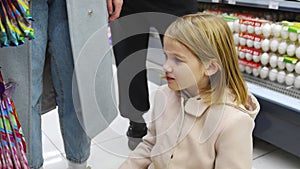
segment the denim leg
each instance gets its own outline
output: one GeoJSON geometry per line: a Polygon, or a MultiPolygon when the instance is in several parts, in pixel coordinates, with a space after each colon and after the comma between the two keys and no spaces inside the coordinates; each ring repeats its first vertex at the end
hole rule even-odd
{"type": "Polygon", "coordinates": [[[34,169],[42,166],[43,162],[42,149],[41,126],[41,112],[42,90],[42,77],[45,58],[46,49],[47,41],[48,9],[48,5],[46,0],[40,0],[38,1],[31,1],[32,5],[31,11],[33,17],[35,21],[32,24],[33,29],[34,27],[36,39],[32,40],[31,53],[31,67],[32,65],[31,73],[31,77],[32,84],[31,88],[32,96],[32,112],[30,112],[30,118],[32,119],[30,124],[28,138],[26,138],[27,144],[27,156],[30,167],[34,169]]]}
{"type": "Polygon", "coordinates": [[[67,17],[66,4],[64,0],[50,0],[49,3],[49,50],[51,57],[51,68],[53,77],[53,81],[55,89],[57,96],[56,101],[57,99],[59,117],[60,125],[67,159],[73,162],[77,163],[81,163],[87,160],[90,154],[90,149],[91,141],[81,126],[74,108],[72,94],[72,79],[74,70],[74,66],[72,53],[69,34],[68,22],[67,17]]]}

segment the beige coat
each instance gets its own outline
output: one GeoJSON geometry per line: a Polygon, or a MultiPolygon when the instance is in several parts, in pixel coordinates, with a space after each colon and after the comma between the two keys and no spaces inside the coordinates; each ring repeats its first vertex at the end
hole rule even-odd
{"type": "Polygon", "coordinates": [[[199,97],[194,97],[186,99],[179,97],[177,92],[173,91],[166,86],[162,86],[158,91],[155,97],[154,110],[152,116],[152,121],[149,128],[148,134],[143,138],[143,142],[131,153],[129,158],[123,163],[120,169],[252,169],[252,132],[254,128],[254,119],[259,111],[260,107],[255,97],[251,95],[248,102],[248,109],[234,106],[234,100],[227,94],[227,100],[225,105],[218,105],[210,106],[202,101],[199,97]],[[184,111],[180,108],[184,107],[184,111]]]}

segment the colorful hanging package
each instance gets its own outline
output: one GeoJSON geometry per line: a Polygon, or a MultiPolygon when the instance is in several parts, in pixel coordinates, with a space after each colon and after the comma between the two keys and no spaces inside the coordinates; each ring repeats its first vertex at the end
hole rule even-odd
{"type": "Polygon", "coordinates": [[[29,1],[27,0],[0,0],[0,45],[1,47],[12,46],[17,46],[25,43],[25,38],[32,39],[34,38],[34,31],[31,27],[30,23],[32,19],[30,15],[29,8],[29,1]]]}
{"type": "Polygon", "coordinates": [[[30,169],[25,154],[26,150],[26,146],[21,127],[15,107],[11,97],[14,91],[15,87],[15,83],[11,82],[5,84],[0,69],[0,169],[30,169]]]}

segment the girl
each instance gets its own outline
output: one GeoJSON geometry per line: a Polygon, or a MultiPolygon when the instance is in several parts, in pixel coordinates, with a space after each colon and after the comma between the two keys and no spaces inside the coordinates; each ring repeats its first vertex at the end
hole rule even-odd
{"type": "Polygon", "coordinates": [[[239,70],[237,56],[231,31],[226,22],[221,18],[213,15],[203,14],[191,14],[178,19],[170,25],[166,32],[164,40],[164,51],[166,55],[166,60],[163,66],[166,74],[167,86],[162,86],[157,92],[155,97],[153,114],[148,133],[126,161],[121,165],[120,169],[251,169],[252,161],[252,133],[254,126],[254,119],[259,111],[259,104],[254,96],[248,93],[245,83],[239,70]]]}

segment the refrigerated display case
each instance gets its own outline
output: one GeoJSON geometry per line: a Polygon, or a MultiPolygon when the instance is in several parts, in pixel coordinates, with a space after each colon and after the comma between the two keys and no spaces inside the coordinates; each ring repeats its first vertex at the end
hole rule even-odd
{"type": "MultiPolygon", "coordinates": [[[[300,90],[293,87],[271,81],[266,79],[262,79],[258,77],[255,77],[246,73],[243,73],[245,79],[247,83],[250,92],[252,92],[258,99],[261,105],[261,110],[256,119],[256,124],[254,132],[254,136],[255,136],[297,156],[300,157],[300,90]]],[[[225,0],[221,1],[207,0],[198,0],[199,4],[199,12],[207,9],[224,11],[224,13],[232,13],[236,12],[242,14],[248,14],[256,17],[268,19],[276,22],[284,20],[295,21],[300,21],[300,1],[268,0],[225,0]]],[[[300,40],[299,43],[297,42],[300,46],[300,40]]]]}

